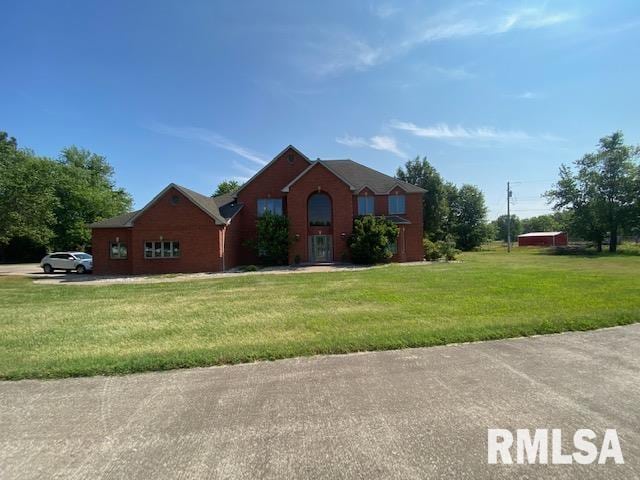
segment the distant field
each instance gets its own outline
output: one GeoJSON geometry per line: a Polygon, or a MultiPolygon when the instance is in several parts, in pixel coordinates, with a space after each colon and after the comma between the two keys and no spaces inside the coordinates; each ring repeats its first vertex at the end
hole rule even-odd
{"type": "Polygon", "coordinates": [[[36,285],[26,278],[0,278],[0,378],[8,379],[57,377],[121,373],[232,363],[306,355],[423,346],[573,330],[585,330],[640,321],[640,257],[631,255],[567,256],[547,255],[535,250],[517,250],[508,256],[502,248],[461,255],[461,263],[412,266],[393,265],[361,271],[282,275],[259,275],[168,283],[100,286],[36,285]]]}

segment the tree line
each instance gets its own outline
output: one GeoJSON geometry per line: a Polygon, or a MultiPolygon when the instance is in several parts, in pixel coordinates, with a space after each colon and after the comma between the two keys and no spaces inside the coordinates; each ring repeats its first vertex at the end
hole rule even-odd
{"type": "Polygon", "coordinates": [[[407,161],[404,166],[397,169],[396,178],[421,187],[426,190],[423,197],[423,219],[425,235],[431,242],[454,242],[457,248],[464,251],[476,248],[486,241],[491,238],[492,231],[487,221],[487,209],[483,193],[477,186],[466,184],[458,187],[452,183],[445,181],[437,171],[428,161],[426,156],[421,159],[418,155],[415,159],[407,161]]]}
{"type": "MultiPolygon", "coordinates": [[[[553,205],[554,213],[520,220],[516,215],[511,215],[511,236],[512,240],[520,234],[538,231],[567,231],[571,239],[592,242],[598,251],[602,250],[603,243],[607,243],[610,251],[615,252],[622,236],[640,238],[640,166],[638,162],[640,147],[625,145],[623,134],[619,131],[600,139],[596,151],[585,155],[574,162],[573,168],[564,164],[560,168],[558,182],[543,195],[553,205]]],[[[496,240],[507,241],[507,226],[509,217],[505,214],[492,222],[496,240]]]]}
{"type": "Polygon", "coordinates": [[[105,157],[74,146],[64,148],[56,159],[38,155],[28,148],[19,148],[16,139],[5,132],[0,131],[0,261],[38,260],[46,250],[84,250],[90,245],[91,233],[87,224],[121,214],[131,209],[133,197],[123,189],[116,187],[113,177],[114,171],[105,157]]]}

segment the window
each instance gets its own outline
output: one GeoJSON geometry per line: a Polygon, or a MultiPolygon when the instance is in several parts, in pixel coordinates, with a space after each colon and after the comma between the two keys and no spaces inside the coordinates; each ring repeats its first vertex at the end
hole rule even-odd
{"type": "Polygon", "coordinates": [[[110,242],[110,259],[127,259],[127,247],[126,243],[122,242],[110,242]]]}
{"type": "Polygon", "coordinates": [[[401,214],[405,213],[405,195],[389,195],[389,214],[401,214]]]}
{"type": "Polygon", "coordinates": [[[146,241],[144,247],[144,254],[145,258],[176,258],[180,256],[180,247],[178,241],[146,241]]]}
{"type": "Polygon", "coordinates": [[[394,255],[396,255],[398,251],[398,241],[396,237],[389,245],[389,251],[394,255]]]}
{"type": "Polygon", "coordinates": [[[363,215],[374,214],[374,196],[358,196],[358,214],[363,215]]]}
{"type": "Polygon", "coordinates": [[[282,198],[275,198],[273,199],[258,199],[257,204],[258,216],[263,216],[264,212],[268,211],[274,214],[282,215],[282,198]]]}
{"type": "Polygon", "coordinates": [[[308,210],[309,226],[331,226],[331,199],[327,194],[321,193],[316,193],[309,198],[308,205],[308,210]]]}

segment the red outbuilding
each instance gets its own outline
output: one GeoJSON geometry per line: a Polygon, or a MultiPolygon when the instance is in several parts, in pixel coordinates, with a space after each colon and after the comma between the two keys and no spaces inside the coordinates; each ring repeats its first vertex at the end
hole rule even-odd
{"type": "Polygon", "coordinates": [[[566,246],[568,243],[568,237],[566,232],[561,232],[532,232],[524,234],[518,236],[518,246],[566,246]]]}

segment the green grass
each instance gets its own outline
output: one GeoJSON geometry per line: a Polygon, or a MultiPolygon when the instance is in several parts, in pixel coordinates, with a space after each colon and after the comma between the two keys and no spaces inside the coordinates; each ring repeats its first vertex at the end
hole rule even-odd
{"type": "Polygon", "coordinates": [[[13,379],[112,374],[251,361],[323,353],[335,353],[420,346],[597,328],[640,321],[640,257],[624,255],[556,256],[522,249],[509,255],[499,250],[463,254],[461,263],[408,266],[394,265],[363,271],[281,275],[257,275],[211,280],[100,286],[36,285],[24,278],[0,278],[0,378],[13,379]]]}

